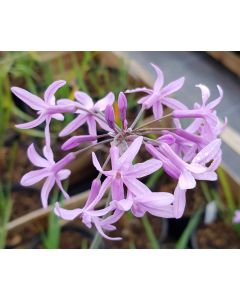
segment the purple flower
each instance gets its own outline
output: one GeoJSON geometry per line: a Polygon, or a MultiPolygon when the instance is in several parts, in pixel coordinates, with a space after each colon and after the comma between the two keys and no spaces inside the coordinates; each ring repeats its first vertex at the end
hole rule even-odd
{"type": "Polygon", "coordinates": [[[34,110],[37,110],[38,118],[32,121],[22,124],[15,125],[17,128],[24,129],[28,129],[36,127],[46,121],[48,124],[52,118],[62,121],[65,117],[61,113],[68,112],[74,112],[74,105],[62,105],[56,104],[55,97],[54,95],[59,88],[63,86],[67,82],[60,80],[52,83],[47,89],[44,94],[44,100],[37,96],[21,88],[17,87],[12,87],[11,90],[15,95],[34,110]]]}
{"type": "Polygon", "coordinates": [[[105,111],[105,118],[108,125],[111,129],[115,130],[115,117],[114,110],[112,106],[113,105],[107,105],[105,111]]]}
{"type": "Polygon", "coordinates": [[[120,118],[125,127],[127,126],[126,114],[127,108],[127,99],[124,93],[122,92],[119,93],[118,102],[118,107],[120,115],[120,118]]]}
{"type": "Polygon", "coordinates": [[[68,178],[70,175],[70,170],[64,168],[68,163],[75,159],[74,153],[70,153],[64,157],[64,158],[57,162],[54,161],[53,154],[51,148],[44,147],[43,151],[44,155],[44,158],[37,153],[33,144],[32,143],[29,147],[27,152],[29,160],[36,166],[42,168],[39,170],[31,171],[24,175],[21,180],[21,184],[24,186],[31,186],[45,178],[46,178],[41,191],[41,198],[43,207],[45,208],[47,207],[48,199],[49,194],[53,187],[55,183],[56,183],[62,192],[65,198],[69,198],[68,194],[64,190],[61,181],[68,178]]]}
{"type": "Polygon", "coordinates": [[[168,218],[173,215],[173,207],[169,204],[172,204],[174,200],[174,196],[172,194],[163,192],[150,192],[150,191],[144,194],[136,196],[129,192],[127,199],[117,200],[113,200],[110,204],[113,208],[122,211],[128,211],[131,209],[132,213],[137,217],[141,217],[147,212],[155,216],[168,218]]]}
{"type": "Polygon", "coordinates": [[[92,142],[97,140],[97,136],[85,135],[81,135],[79,136],[75,136],[70,138],[62,145],[61,149],[65,151],[76,147],[83,143],[88,142],[92,142]]]}
{"type": "Polygon", "coordinates": [[[201,150],[194,158],[190,164],[182,160],[172,149],[168,144],[164,143],[157,149],[149,144],[145,146],[148,152],[161,161],[162,161],[164,170],[172,177],[179,180],[179,188],[183,190],[191,189],[195,187],[196,183],[195,179],[202,180],[217,180],[217,175],[215,171],[220,161],[219,156],[221,143],[221,139],[216,139],[208,145],[201,150]],[[205,167],[206,164],[213,160],[213,161],[209,167],[205,167]]]}
{"type": "Polygon", "coordinates": [[[215,138],[221,133],[222,129],[215,111],[216,106],[220,103],[223,96],[222,88],[218,84],[217,86],[219,93],[219,97],[211,102],[207,103],[210,97],[210,93],[209,89],[205,86],[201,84],[195,86],[200,88],[202,95],[202,106],[195,102],[194,109],[178,109],[173,112],[173,118],[195,118],[194,122],[185,130],[191,133],[195,132],[200,130],[204,137],[206,141],[211,141],[215,138]],[[204,127],[201,126],[204,125],[204,127]]]}
{"type": "Polygon", "coordinates": [[[239,223],[240,223],[240,210],[236,210],[233,218],[232,222],[236,224],[239,223]]]}
{"type": "Polygon", "coordinates": [[[142,137],[137,137],[132,143],[126,151],[120,156],[118,147],[114,146],[111,147],[110,151],[112,170],[104,171],[100,165],[95,154],[96,153],[92,153],[93,164],[98,171],[106,176],[106,178],[103,183],[100,191],[100,195],[105,192],[107,188],[111,185],[112,199],[115,200],[119,200],[124,199],[124,189],[123,185],[125,185],[131,193],[135,196],[145,194],[150,192],[149,188],[137,179],[148,175],[158,170],[162,166],[161,162],[155,159],[150,159],[142,163],[138,163],[132,166],[132,162],[139,151],[142,143],[143,139],[142,137]]]}
{"type": "MultiPolygon", "coordinates": [[[[108,93],[105,97],[98,101],[94,104],[93,100],[86,93],[77,91],[75,94],[75,97],[78,103],[77,106],[79,109],[75,112],[79,115],[64,128],[58,135],[62,137],[67,135],[71,133],[80,127],[86,122],[87,122],[89,133],[91,135],[96,136],[97,133],[96,128],[96,121],[100,126],[100,127],[107,131],[111,131],[111,129],[100,115],[100,113],[98,118],[95,113],[104,112],[107,106],[108,105],[112,105],[114,101],[114,95],[112,92],[108,93]],[[81,110],[82,107],[85,110],[81,110]]],[[[70,100],[63,100],[60,102],[66,104],[70,102],[70,100]]]]}
{"type": "Polygon", "coordinates": [[[110,206],[103,209],[98,210],[94,210],[97,203],[102,199],[96,196],[98,196],[100,190],[101,184],[100,180],[95,179],[92,184],[90,192],[86,203],[84,207],[70,210],[64,209],[60,207],[59,203],[56,203],[54,210],[55,214],[63,219],[68,220],[73,220],[77,218],[81,218],[83,223],[89,228],[91,228],[93,223],[95,225],[98,231],[104,238],[112,240],[118,240],[122,239],[118,237],[112,238],[106,235],[103,230],[113,230],[116,228],[112,224],[116,222],[122,215],[119,211],[116,215],[116,213],[109,217],[104,220],[100,218],[108,213],[114,209],[110,206]]]}
{"type": "Polygon", "coordinates": [[[155,64],[151,64],[157,74],[157,78],[154,84],[153,89],[149,89],[144,87],[131,90],[127,90],[126,93],[143,92],[149,94],[141,99],[137,102],[141,104],[147,109],[152,108],[155,119],[160,119],[163,113],[163,109],[162,105],[166,105],[168,107],[172,109],[186,109],[186,106],[177,100],[171,97],[171,94],[179,90],[183,86],[184,82],[184,77],[179,78],[179,79],[174,81],[163,87],[164,81],[164,77],[162,71],[155,64]]]}

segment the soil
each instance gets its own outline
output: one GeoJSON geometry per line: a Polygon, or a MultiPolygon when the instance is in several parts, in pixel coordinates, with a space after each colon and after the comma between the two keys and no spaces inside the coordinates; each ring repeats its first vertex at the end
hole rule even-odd
{"type": "MultiPolygon", "coordinates": [[[[127,215],[124,215],[116,224],[117,230],[109,234],[112,237],[122,237],[122,241],[113,241],[105,240],[105,248],[121,249],[136,248],[141,249],[152,248],[149,240],[147,236],[142,222],[140,218],[132,217],[131,218],[127,215]]],[[[161,243],[165,238],[167,234],[167,221],[153,216],[147,215],[150,223],[154,232],[156,238],[159,242],[159,247],[161,247],[161,243]]]]}
{"type": "Polygon", "coordinates": [[[240,235],[236,232],[233,230],[232,226],[229,225],[224,223],[224,222],[220,220],[210,225],[204,225],[198,229],[196,234],[198,247],[201,249],[239,249],[240,247],[240,235]]]}

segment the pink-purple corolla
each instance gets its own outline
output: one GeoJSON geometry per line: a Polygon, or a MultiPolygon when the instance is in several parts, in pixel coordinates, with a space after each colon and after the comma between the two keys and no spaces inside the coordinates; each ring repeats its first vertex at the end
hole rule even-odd
{"type": "Polygon", "coordinates": [[[65,99],[55,100],[55,92],[66,83],[60,80],[55,82],[49,86],[44,95],[44,100],[20,88],[12,87],[12,92],[24,102],[37,112],[39,118],[28,123],[16,126],[23,129],[33,128],[45,122],[45,146],[43,150],[44,158],[37,153],[33,144],[28,147],[28,156],[31,162],[40,169],[30,172],[23,176],[21,183],[28,186],[44,180],[41,193],[43,208],[48,206],[51,189],[56,184],[62,192],[66,200],[69,196],[63,188],[62,181],[70,177],[70,171],[65,167],[83,152],[101,144],[109,145],[109,153],[104,163],[100,164],[97,154],[92,151],[92,161],[99,174],[92,184],[88,199],[83,207],[69,210],[56,203],[54,210],[55,214],[66,220],[72,220],[79,217],[89,229],[93,225],[104,238],[117,240],[121,237],[112,237],[106,232],[116,229],[115,223],[129,210],[136,217],[141,217],[146,213],[165,218],[180,218],[185,211],[187,190],[195,188],[198,180],[217,180],[216,170],[221,162],[221,141],[219,137],[225,126],[220,121],[216,112],[216,107],[220,102],[223,96],[222,88],[218,85],[219,97],[211,102],[207,103],[210,97],[210,90],[202,84],[196,86],[202,91],[202,104],[197,103],[191,109],[171,95],[181,89],[184,83],[184,76],[164,86],[163,72],[156,65],[152,64],[157,76],[153,88],[138,88],[126,91],[126,93],[141,92],[147,94],[138,100],[141,108],[132,123],[128,127],[127,112],[128,105],[126,95],[121,91],[118,96],[118,107],[121,125],[117,124],[113,106],[115,97],[111,91],[104,98],[94,103],[90,96],[80,91],[75,92],[76,101],[65,99]],[[63,143],[61,149],[65,151],[71,150],[71,152],[55,163],[51,145],[50,124],[51,119],[63,120],[65,112],[72,113],[77,117],[58,133],[61,138],[70,134],[86,123],[88,127],[88,133],[83,135],[73,135],[63,143]],[[157,172],[161,167],[176,183],[174,192],[153,192],[141,179],[157,172]],[[153,119],[147,123],[139,124],[145,111],[151,108],[153,112],[153,119]],[[172,128],[161,128],[159,120],[172,117],[172,128]],[[151,158],[138,162],[140,152],[145,150],[151,158]],[[181,122],[183,118],[193,119],[190,125],[184,128],[181,122]],[[163,115],[165,106],[171,109],[171,114],[163,115]],[[98,135],[98,128],[102,130],[98,135]],[[108,200],[104,199],[108,193],[108,200]]]}

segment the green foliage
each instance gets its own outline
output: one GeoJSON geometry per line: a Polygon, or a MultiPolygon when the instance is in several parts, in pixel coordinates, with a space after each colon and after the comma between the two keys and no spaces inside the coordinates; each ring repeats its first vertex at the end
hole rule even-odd
{"type": "MultiPolygon", "coordinates": [[[[156,237],[150,222],[149,221],[147,215],[145,214],[142,218],[142,223],[144,227],[146,233],[152,249],[156,249],[160,248],[160,246],[157,237],[156,237]]],[[[161,169],[156,172],[152,174],[149,178],[147,182],[147,186],[150,188],[154,188],[153,187],[156,183],[156,181],[160,178],[163,173],[162,169],[161,169]]]]}
{"type": "Polygon", "coordinates": [[[200,221],[203,210],[203,207],[201,207],[192,215],[188,223],[180,238],[176,244],[175,247],[177,249],[186,249],[190,238],[193,232],[196,228],[198,225],[200,221]]]}
{"type": "Polygon", "coordinates": [[[220,183],[222,187],[227,204],[228,208],[231,212],[234,212],[236,208],[233,195],[231,189],[229,182],[225,173],[223,169],[219,167],[217,172],[219,177],[220,183]]]}
{"type": "MultiPolygon", "coordinates": [[[[43,244],[45,249],[58,249],[60,244],[61,227],[60,222],[60,218],[55,215],[53,210],[51,210],[51,211],[48,218],[48,225],[46,234],[43,234],[42,238],[43,244]]],[[[52,202],[51,204],[54,205],[54,203],[58,201],[60,194],[60,193],[57,188],[56,190],[55,188],[54,193],[52,199],[51,198],[52,202]]],[[[61,196],[61,200],[63,200],[62,198],[61,196]]]]}
{"type": "Polygon", "coordinates": [[[6,227],[9,220],[11,214],[12,204],[11,194],[12,182],[12,175],[14,170],[14,166],[16,155],[17,147],[17,143],[15,143],[11,149],[9,157],[8,182],[4,183],[0,181],[0,249],[4,248],[5,247],[5,243],[7,231],[6,227]]]}

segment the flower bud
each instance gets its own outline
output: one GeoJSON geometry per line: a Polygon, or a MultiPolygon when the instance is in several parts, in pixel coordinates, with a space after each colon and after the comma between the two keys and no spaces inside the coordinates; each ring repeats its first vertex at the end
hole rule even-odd
{"type": "Polygon", "coordinates": [[[114,110],[112,106],[113,105],[107,105],[105,111],[105,118],[109,127],[112,129],[115,129],[115,117],[114,110]]]}
{"type": "Polygon", "coordinates": [[[82,135],[80,136],[76,136],[72,137],[65,142],[62,146],[61,149],[64,151],[69,150],[78,146],[82,143],[87,142],[91,142],[97,140],[97,136],[86,135],[82,135]]]}
{"type": "Polygon", "coordinates": [[[118,106],[120,114],[120,118],[123,123],[126,119],[127,102],[127,99],[124,93],[122,92],[119,93],[118,102],[118,106]]]}

